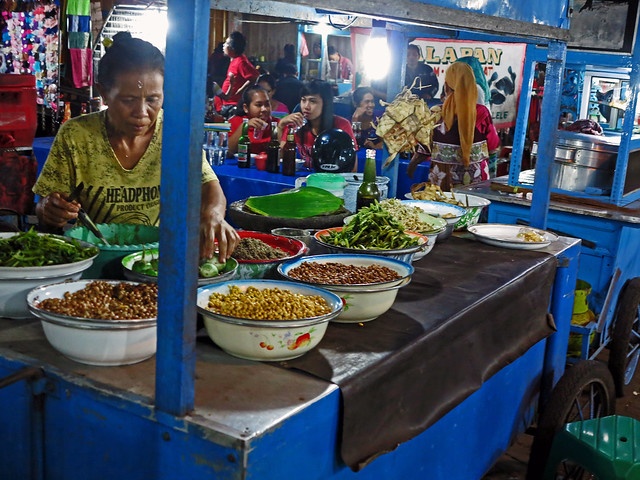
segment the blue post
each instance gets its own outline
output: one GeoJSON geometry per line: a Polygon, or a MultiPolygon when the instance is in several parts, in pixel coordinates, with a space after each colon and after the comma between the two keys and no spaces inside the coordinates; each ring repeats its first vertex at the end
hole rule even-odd
{"type": "Polygon", "coordinates": [[[169,414],[182,416],[194,407],[195,342],[196,318],[195,297],[197,286],[197,275],[200,215],[202,148],[206,72],[207,61],[206,50],[192,47],[208,37],[209,2],[202,0],[171,0],[167,3],[170,26],[167,39],[164,93],[165,120],[163,134],[161,190],[161,212],[160,247],[158,325],[158,349],[156,357],[156,408],[169,414]]]}
{"type": "Polygon", "coordinates": [[[563,76],[566,54],[566,43],[552,41],[549,45],[544,88],[544,95],[542,100],[540,133],[536,166],[530,222],[532,226],[543,229],[546,227],[550,196],[552,167],[555,156],[555,149],[557,138],[557,130],[558,126],[563,76]]]}

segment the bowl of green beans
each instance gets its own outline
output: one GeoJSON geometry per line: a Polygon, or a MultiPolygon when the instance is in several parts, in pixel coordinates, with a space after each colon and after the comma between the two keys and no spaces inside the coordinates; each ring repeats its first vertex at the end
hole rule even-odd
{"type": "Polygon", "coordinates": [[[415,254],[424,250],[429,247],[429,240],[427,236],[417,232],[408,231],[386,210],[377,202],[367,207],[363,208],[343,227],[334,227],[317,231],[314,236],[316,242],[332,253],[352,253],[369,254],[388,257],[411,263],[415,254]]]}
{"type": "Polygon", "coordinates": [[[28,292],[38,286],[71,280],[77,280],[93,263],[99,252],[98,248],[86,242],[57,235],[38,233],[32,230],[27,232],[13,233],[0,233],[0,317],[15,318],[31,318],[26,299],[28,292]]]}

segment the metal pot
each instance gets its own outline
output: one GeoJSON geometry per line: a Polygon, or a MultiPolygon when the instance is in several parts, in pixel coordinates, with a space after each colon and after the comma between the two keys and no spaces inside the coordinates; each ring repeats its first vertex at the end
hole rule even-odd
{"type": "MultiPolygon", "coordinates": [[[[551,180],[552,187],[565,190],[601,194],[608,194],[611,189],[619,145],[619,139],[569,132],[560,131],[556,147],[551,180]]],[[[537,143],[531,153],[537,155],[537,143]]]]}

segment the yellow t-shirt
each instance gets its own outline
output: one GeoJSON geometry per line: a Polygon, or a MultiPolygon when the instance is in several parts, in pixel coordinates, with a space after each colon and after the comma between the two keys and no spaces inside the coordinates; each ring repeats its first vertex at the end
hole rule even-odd
{"type": "MultiPolygon", "coordinates": [[[[51,150],[40,175],[33,188],[33,192],[43,197],[53,192],[71,193],[79,183],[83,181],[84,187],[78,200],[89,215],[97,223],[124,223],[154,225],[159,223],[161,153],[163,112],[159,114],[152,139],[146,151],[136,166],[129,170],[123,168],[117,159],[107,137],[106,110],[71,119],[62,126],[53,142],[51,150]]],[[[203,155],[202,176],[202,183],[218,179],[203,155]]]]}

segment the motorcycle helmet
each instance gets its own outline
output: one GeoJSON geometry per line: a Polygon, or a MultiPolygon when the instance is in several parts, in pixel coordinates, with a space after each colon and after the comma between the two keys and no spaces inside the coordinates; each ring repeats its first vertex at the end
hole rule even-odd
{"type": "Polygon", "coordinates": [[[338,173],[348,172],[352,171],[356,161],[356,154],[354,142],[349,134],[340,129],[334,128],[320,133],[317,137],[311,150],[311,154],[315,171],[319,172],[338,173]]]}

